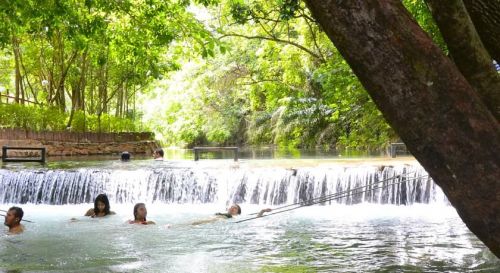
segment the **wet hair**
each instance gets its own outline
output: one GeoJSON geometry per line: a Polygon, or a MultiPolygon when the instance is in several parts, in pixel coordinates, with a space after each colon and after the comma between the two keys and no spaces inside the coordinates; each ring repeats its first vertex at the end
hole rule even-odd
{"type": "MultiPolygon", "coordinates": [[[[144,206],[145,208],[145,204],[143,203],[139,203],[135,204],[133,211],[134,216],[134,220],[137,220],[137,213],[140,206],[144,206]]],[[[144,221],[146,221],[146,217],[144,217],[144,221]]]]}
{"type": "Polygon", "coordinates": [[[98,201],[103,202],[105,205],[104,211],[105,215],[108,215],[110,212],[110,206],[108,198],[106,194],[100,194],[95,198],[94,205],[94,213],[97,214],[99,213],[98,205],[98,201]]]}
{"type": "Polygon", "coordinates": [[[121,159],[122,161],[126,161],[130,160],[130,153],[126,151],[124,152],[122,152],[121,155],[121,159]]]}
{"type": "Polygon", "coordinates": [[[234,204],[231,206],[236,206],[238,210],[238,215],[242,214],[241,213],[241,208],[238,204],[234,204]]]}
{"type": "Polygon", "coordinates": [[[21,221],[23,217],[24,213],[22,209],[22,208],[14,206],[10,208],[9,207],[9,211],[14,211],[16,217],[20,219],[18,220],[21,221]]]}
{"type": "Polygon", "coordinates": [[[155,150],[155,153],[159,154],[162,158],[164,156],[164,152],[163,149],[159,148],[155,150]]]}

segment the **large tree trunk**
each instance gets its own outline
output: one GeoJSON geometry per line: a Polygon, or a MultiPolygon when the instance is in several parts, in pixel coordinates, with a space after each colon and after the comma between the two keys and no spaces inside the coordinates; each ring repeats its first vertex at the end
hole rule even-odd
{"type": "Polygon", "coordinates": [[[455,63],[471,85],[478,91],[483,101],[498,120],[500,120],[500,76],[496,71],[492,64],[492,59],[487,50],[485,49],[464,5],[462,0],[426,0],[445,40],[455,63]]]}
{"type": "Polygon", "coordinates": [[[432,41],[413,19],[403,6],[400,0],[352,0],[348,1],[306,0],[314,16],[354,71],[388,121],[397,132],[417,159],[441,187],[469,229],[479,237],[491,250],[496,256],[500,257],[500,158],[500,127],[498,122],[457,68],[432,41]]]}
{"type": "Polygon", "coordinates": [[[494,59],[500,62],[500,1],[496,0],[463,0],[464,3],[475,25],[482,40],[490,54],[494,59]]]}

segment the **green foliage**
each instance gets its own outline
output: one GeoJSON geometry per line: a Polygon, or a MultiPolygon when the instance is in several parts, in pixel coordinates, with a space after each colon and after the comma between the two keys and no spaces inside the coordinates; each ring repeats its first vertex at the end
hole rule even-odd
{"type": "Polygon", "coordinates": [[[423,30],[427,32],[436,44],[440,46],[446,53],[447,50],[446,44],[440,32],[440,31],[435,22],[430,11],[427,6],[424,0],[404,0],[403,3],[410,13],[412,14],[423,30]]]}
{"type": "Polygon", "coordinates": [[[385,146],[395,135],[348,66],[326,36],[311,19],[302,3],[293,1],[232,1],[222,2],[220,8],[226,16],[221,16],[222,26],[209,21],[224,39],[224,44],[228,51],[208,59],[185,60],[182,71],[171,73],[170,78],[158,86],[156,91],[142,98],[144,102],[163,101],[167,103],[163,109],[146,115],[146,122],[157,128],[156,136],[161,136],[166,145],[191,146],[201,144],[214,145],[237,144],[273,144],[290,148],[298,147],[307,148],[319,147],[328,148],[348,147],[355,149],[373,149],[385,146]]]}
{"type": "MultiPolygon", "coordinates": [[[[179,69],[178,56],[166,54],[171,46],[177,48],[184,47],[182,53],[188,52],[192,56],[200,55],[204,57],[213,56],[219,47],[219,43],[205,27],[188,11],[189,1],[135,0],[107,1],[109,0],[64,1],[6,0],[0,2],[0,49],[4,49],[0,53],[0,86],[14,92],[17,100],[25,99],[64,111],[70,112],[67,126],[84,129],[88,125],[78,112],[95,113],[99,118],[96,124],[111,131],[129,129],[133,126],[127,121],[126,116],[130,111],[137,113],[135,100],[139,92],[147,92],[151,83],[162,78],[167,72],[179,69]],[[20,78],[12,76],[20,73],[20,78]]],[[[216,4],[216,0],[199,0],[194,2],[207,6],[216,4]]]]}
{"type": "MultiPolygon", "coordinates": [[[[45,105],[41,107],[0,104],[1,126],[33,128],[37,130],[62,130],[69,126],[73,131],[116,132],[152,129],[166,145],[190,146],[203,144],[212,145],[273,144],[287,147],[371,149],[381,148],[397,137],[382,116],[345,61],[316,23],[302,1],[294,0],[193,0],[170,1],[156,0],[105,0],[65,1],[5,0],[0,2],[0,86],[12,93],[18,85],[16,96],[45,105]],[[14,67],[18,62],[21,81],[14,84],[14,67]],[[143,127],[139,121],[141,117],[148,128],[143,127]]],[[[423,0],[403,0],[404,4],[422,27],[445,50],[445,44],[423,0]]]]}
{"type": "MultiPolygon", "coordinates": [[[[60,131],[68,129],[66,126],[69,117],[68,113],[63,112],[56,108],[51,108],[27,105],[15,104],[6,104],[2,103],[0,106],[0,115],[2,118],[0,121],[0,128],[22,128],[37,131],[60,131]]],[[[118,118],[110,115],[104,114],[100,117],[92,114],[84,114],[82,110],[74,113],[72,126],[70,130],[76,132],[132,132],[138,129],[134,121],[126,118],[118,118]]]]}
{"type": "Polygon", "coordinates": [[[43,130],[63,130],[65,126],[64,122],[66,118],[66,115],[57,109],[51,108],[43,108],[35,106],[26,106],[18,104],[0,104],[0,115],[2,118],[0,121],[0,126],[3,128],[21,128],[30,129],[38,131],[43,130]]]}

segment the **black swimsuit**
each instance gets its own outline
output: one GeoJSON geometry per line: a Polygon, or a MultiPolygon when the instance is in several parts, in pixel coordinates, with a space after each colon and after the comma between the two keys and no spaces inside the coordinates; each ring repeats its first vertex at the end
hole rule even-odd
{"type": "Polygon", "coordinates": [[[227,218],[232,218],[232,215],[228,213],[217,213],[214,215],[219,216],[223,216],[227,218]]]}

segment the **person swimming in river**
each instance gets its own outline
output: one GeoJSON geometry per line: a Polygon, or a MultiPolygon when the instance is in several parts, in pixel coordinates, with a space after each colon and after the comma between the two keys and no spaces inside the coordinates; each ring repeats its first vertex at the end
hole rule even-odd
{"type": "Polygon", "coordinates": [[[163,161],[164,159],[164,153],[163,149],[159,148],[155,150],[154,149],[153,156],[154,160],[157,161],[163,161]]]}
{"type": "Polygon", "coordinates": [[[94,208],[89,209],[85,214],[85,216],[89,216],[93,218],[96,217],[103,217],[109,215],[113,215],[116,213],[112,211],[110,211],[110,206],[108,198],[106,194],[100,194],[95,198],[94,203],[94,208]]]}
{"type": "Polygon", "coordinates": [[[128,223],[131,224],[141,224],[145,225],[154,224],[156,223],[153,221],[147,221],[146,217],[147,215],[147,211],[146,207],[144,203],[136,203],[133,210],[134,218],[134,220],[129,220],[128,223]]]}
{"type": "MultiPolygon", "coordinates": [[[[227,210],[227,212],[223,213],[217,213],[214,215],[216,216],[209,219],[192,222],[191,225],[197,225],[215,222],[224,219],[229,219],[241,215],[241,207],[237,204],[232,204],[227,210]]],[[[257,217],[261,217],[265,212],[268,212],[273,211],[269,208],[265,208],[267,209],[262,209],[257,215],[257,217]]]]}
{"type": "Polygon", "coordinates": [[[23,210],[19,207],[10,207],[5,216],[4,223],[9,229],[8,233],[11,234],[19,234],[23,232],[24,230],[24,226],[20,223],[22,219],[24,214],[23,210]]]}

